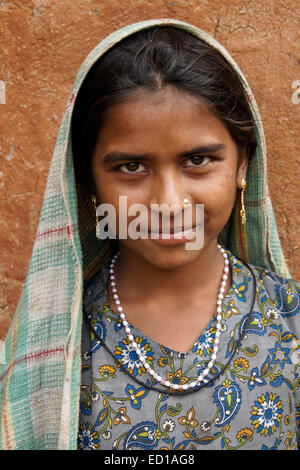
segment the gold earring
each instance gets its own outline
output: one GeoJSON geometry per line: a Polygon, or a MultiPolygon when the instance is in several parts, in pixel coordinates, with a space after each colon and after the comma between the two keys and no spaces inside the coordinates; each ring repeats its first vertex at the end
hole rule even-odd
{"type": "Polygon", "coordinates": [[[242,209],[240,210],[241,222],[243,224],[245,224],[246,220],[246,213],[244,203],[244,192],[246,188],[247,184],[245,179],[243,177],[242,182],[242,186],[241,199],[241,203],[242,209]]]}
{"type": "Polygon", "coordinates": [[[91,197],[91,199],[94,205],[95,211],[95,219],[96,217],[95,227],[97,227],[98,222],[102,219],[100,218],[102,217],[98,216],[97,215],[96,209],[97,211],[96,203],[96,199],[95,195],[92,194],[91,197]]]}

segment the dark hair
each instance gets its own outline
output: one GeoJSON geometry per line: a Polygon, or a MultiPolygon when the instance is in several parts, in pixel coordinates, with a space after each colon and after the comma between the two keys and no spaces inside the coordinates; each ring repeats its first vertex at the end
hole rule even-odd
{"type": "Polygon", "coordinates": [[[155,26],[133,34],[122,40],[106,52],[91,68],[81,87],[75,103],[72,121],[72,142],[76,179],[87,186],[88,192],[96,194],[91,168],[91,159],[105,110],[112,104],[125,100],[140,87],[152,91],[171,85],[197,96],[226,126],[237,145],[238,150],[245,148],[250,161],[256,147],[256,142],[253,123],[245,90],[237,73],[218,50],[191,34],[181,29],[170,26],[155,26]]]}

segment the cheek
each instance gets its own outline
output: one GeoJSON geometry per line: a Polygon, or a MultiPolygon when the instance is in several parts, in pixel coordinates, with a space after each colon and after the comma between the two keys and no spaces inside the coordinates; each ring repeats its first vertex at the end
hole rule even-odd
{"type": "MultiPolygon", "coordinates": [[[[148,227],[148,219],[145,215],[141,215],[138,210],[132,215],[128,214],[130,208],[134,212],[132,206],[140,202],[138,198],[130,197],[128,195],[120,193],[118,189],[114,186],[110,186],[109,182],[106,182],[105,187],[103,184],[101,190],[99,186],[98,192],[100,203],[110,204],[114,208],[116,232],[118,237],[120,227],[124,228],[129,226],[130,222],[138,218],[143,220],[146,227],[148,227]],[[120,200],[120,195],[122,197],[120,200]]],[[[147,214],[148,213],[146,204],[145,206],[147,214]]]]}
{"type": "Polygon", "coordinates": [[[216,178],[205,188],[203,187],[202,195],[199,193],[198,201],[204,201],[204,209],[207,221],[218,223],[218,221],[222,222],[229,217],[235,202],[237,188],[236,186],[235,175],[231,173],[224,173],[221,178],[216,178]]]}

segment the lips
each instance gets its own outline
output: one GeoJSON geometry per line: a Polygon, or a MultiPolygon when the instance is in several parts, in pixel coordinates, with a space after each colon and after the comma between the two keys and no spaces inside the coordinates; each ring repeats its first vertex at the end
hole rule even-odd
{"type": "Polygon", "coordinates": [[[167,228],[159,229],[159,231],[154,231],[148,230],[148,233],[154,233],[165,234],[182,232],[190,230],[195,229],[195,226],[184,228],[186,227],[179,226],[181,227],[175,227],[175,228],[170,227],[170,229],[167,228]]]}

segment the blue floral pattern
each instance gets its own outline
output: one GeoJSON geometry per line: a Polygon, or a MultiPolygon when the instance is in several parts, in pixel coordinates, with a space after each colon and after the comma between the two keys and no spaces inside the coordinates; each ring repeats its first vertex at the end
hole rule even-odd
{"type": "MultiPolygon", "coordinates": [[[[107,289],[109,261],[104,262],[92,284],[84,292],[84,307],[92,327],[83,322],[82,343],[82,375],[78,440],[78,449],[99,450],[127,449],[150,450],[230,449],[295,450],[299,445],[298,431],[300,424],[299,374],[300,356],[300,284],[257,266],[250,265],[255,276],[256,291],[252,272],[227,249],[232,275],[232,286],[224,298],[222,306],[222,326],[219,348],[216,361],[198,391],[188,394],[178,391],[175,395],[153,379],[132,349],[118,315],[108,303],[107,289]],[[109,351],[98,340],[95,333],[102,339],[109,351]],[[255,300],[253,310],[249,312],[254,296],[255,300]],[[156,390],[149,389],[148,385],[155,386],[156,390]]],[[[188,353],[182,354],[154,341],[132,325],[131,330],[147,361],[160,375],[171,383],[184,384],[195,380],[207,366],[213,351],[216,329],[216,318],[213,318],[188,353]]]]}

